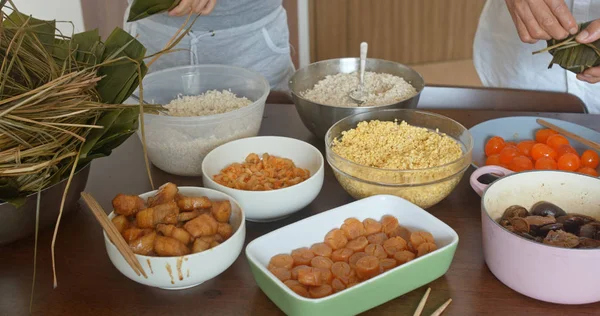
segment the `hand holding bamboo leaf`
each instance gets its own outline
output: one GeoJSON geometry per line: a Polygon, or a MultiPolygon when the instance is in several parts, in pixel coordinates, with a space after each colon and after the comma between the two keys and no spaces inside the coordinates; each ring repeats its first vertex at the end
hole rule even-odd
{"type": "MultiPolygon", "coordinates": [[[[547,48],[532,53],[537,54],[545,52],[549,52],[553,58],[548,68],[551,68],[553,64],[558,64],[563,68],[577,74],[582,74],[577,78],[584,78],[583,72],[590,71],[597,74],[597,67],[600,66],[600,33],[594,37],[587,37],[586,42],[579,42],[577,39],[584,36],[575,35],[571,36],[564,40],[551,40],[547,41],[547,48]]],[[[579,29],[583,30],[578,34],[582,34],[586,30],[592,25],[595,29],[599,23],[591,21],[580,25],[579,29]]],[[[598,33],[596,30],[594,34],[598,33]]]]}

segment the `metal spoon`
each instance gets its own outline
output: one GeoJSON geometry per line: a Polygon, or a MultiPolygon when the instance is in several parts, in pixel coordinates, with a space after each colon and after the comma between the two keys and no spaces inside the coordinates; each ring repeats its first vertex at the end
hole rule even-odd
{"type": "Polygon", "coordinates": [[[368,48],[367,42],[362,42],[360,45],[360,80],[358,88],[354,90],[349,93],[349,97],[353,100],[360,105],[366,101],[366,96],[364,92],[364,75],[365,69],[366,59],[368,48]]]}

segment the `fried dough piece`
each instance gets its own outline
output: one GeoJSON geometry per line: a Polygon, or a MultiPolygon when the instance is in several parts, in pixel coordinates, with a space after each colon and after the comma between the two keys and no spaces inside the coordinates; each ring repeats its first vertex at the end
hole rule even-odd
{"type": "Polygon", "coordinates": [[[187,211],[191,211],[196,209],[209,208],[213,205],[212,204],[211,202],[208,198],[203,196],[204,197],[181,197],[177,202],[177,204],[181,210],[187,211]]]}
{"type": "Polygon", "coordinates": [[[179,209],[174,201],[172,201],[167,203],[154,206],[138,212],[136,215],[137,225],[141,228],[154,228],[158,224],[177,224],[177,220],[179,212],[179,209]]]}
{"type": "Polygon", "coordinates": [[[229,200],[226,200],[222,201],[213,201],[211,210],[212,214],[216,220],[222,223],[228,223],[231,213],[231,204],[229,200]]]}
{"type": "Polygon", "coordinates": [[[129,216],[134,215],[139,211],[145,208],[145,204],[144,200],[139,197],[140,196],[132,195],[118,194],[112,201],[113,208],[115,213],[121,215],[129,216]]]}
{"type": "Polygon", "coordinates": [[[155,231],[152,231],[128,243],[133,252],[137,254],[144,255],[149,255],[154,248],[154,242],[157,235],[155,231]]]}
{"type": "Polygon", "coordinates": [[[191,235],[195,237],[207,236],[216,235],[218,228],[218,222],[211,215],[207,214],[203,214],[187,222],[184,226],[185,230],[187,230],[191,235]]]}
{"type": "Polygon", "coordinates": [[[154,251],[160,256],[179,256],[186,255],[191,253],[190,249],[184,244],[180,241],[174,238],[170,237],[161,236],[157,235],[154,241],[154,251]]]}
{"type": "Polygon", "coordinates": [[[111,221],[115,227],[116,227],[119,232],[119,233],[123,233],[123,231],[129,227],[129,222],[125,215],[119,215],[115,217],[111,220],[111,221]]]}
{"type": "Polygon", "coordinates": [[[194,211],[184,212],[180,212],[177,217],[178,221],[183,222],[185,222],[195,218],[204,213],[204,212],[197,210],[192,210],[194,211]]]}
{"type": "Polygon", "coordinates": [[[210,249],[210,242],[200,239],[195,239],[193,244],[192,247],[192,252],[195,253],[201,252],[206,250],[209,249],[210,249]]]}
{"type": "Polygon", "coordinates": [[[148,198],[148,207],[152,207],[170,202],[174,201],[178,193],[178,189],[176,185],[169,182],[164,184],[159,188],[157,193],[155,196],[148,198]]]}
{"type": "Polygon", "coordinates": [[[174,238],[180,241],[184,244],[186,245],[190,243],[192,239],[192,237],[185,229],[176,227],[175,225],[159,224],[156,226],[156,230],[161,233],[165,236],[174,238]]]}

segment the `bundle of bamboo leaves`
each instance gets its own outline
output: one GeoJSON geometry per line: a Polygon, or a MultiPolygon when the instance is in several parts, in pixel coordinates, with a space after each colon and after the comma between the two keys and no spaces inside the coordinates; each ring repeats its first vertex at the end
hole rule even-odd
{"type": "Polygon", "coordinates": [[[76,165],[83,166],[93,159],[106,156],[138,129],[139,106],[122,104],[134,91],[147,70],[143,60],[146,50],[138,41],[126,32],[117,27],[104,43],[96,30],[73,35],[72,37],[56,35],[55,21],[42,21],[15,11],[7,15],[7,8],[3,6],[0,30],[0,54],[2,61],[0,68],[0,200],[8,201],[18,206],[22,204],[26,195],[45,188],[64,179],[76,165]]]}
{"type": "MultiPolygon", "coordinates": [[[[549,52],[553,57],[548,68],[551,68],[553,64],[558,64],[563,68],[574,73],[578,74],[592,67],[600,66],[600,40],[590,43],[583,44],[575,41],[577,34],[562,40],[548,40],[546,48],[532,53],[537,54],[545,52],[549,52]]],[[[580,31],[585,29],[592,21],[580,24],[579,29],[580,31]]]]}

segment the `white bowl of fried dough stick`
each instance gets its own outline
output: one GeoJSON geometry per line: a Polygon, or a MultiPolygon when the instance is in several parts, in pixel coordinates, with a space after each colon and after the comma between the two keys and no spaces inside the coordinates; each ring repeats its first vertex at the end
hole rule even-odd
{"type": "Polygon", "coordinates": [[[238,202],[226,194],[211,189],[196,187],[178,187],[171,183],[166,183],[157,190],[136,196],[120,194],[113,199],[113,211],[108,216],[131,248],[147,274],[147,279],[142,275],[138,276],[126,261],[104,232],[104,239],[108,255],[111,261],[120,272],[130,279],[141,284],[171,290],[186,289],[200,284],[219,275],[233,264],[241,252],[245,238],[245,216],[238,202]]]}

